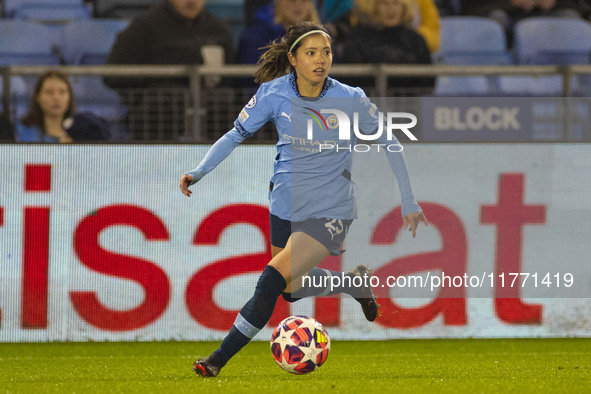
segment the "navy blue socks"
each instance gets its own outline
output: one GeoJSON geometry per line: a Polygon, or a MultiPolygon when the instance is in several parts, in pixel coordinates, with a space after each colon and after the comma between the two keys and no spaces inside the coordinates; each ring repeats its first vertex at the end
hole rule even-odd
{"type": "Polygon", "coordinates": [[[237,317],[230,331],[223,341],[219,349],[214,352],[210,357],[209,361],[215,363],[217,367],[222,367],[264,327],[270,319],[273,313],[277,300],[287,285],[285,280],[279,272],[273,267],[267,264],[257,283],[254,295],[243,307],[237,317]]]}

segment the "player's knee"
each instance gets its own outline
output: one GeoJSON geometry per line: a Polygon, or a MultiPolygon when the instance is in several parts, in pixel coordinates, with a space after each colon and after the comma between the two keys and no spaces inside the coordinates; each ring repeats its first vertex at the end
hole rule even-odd
{"type": "Polygon", "coordinates": [[[292,297],[292,294],[287,292],[282,292],[282,294],[281,294],[284,300],[288,302],[293,303],[299,300],[299,298],[292,297]]]}
{"type": "Polygon", "coordinates": [[[275,301],[279,296],[285,289],[287,285],[285,280],[279,272],[273,266],[266,266],[257,283],[255,290],[255,295],[263,298],[275,301]]]}

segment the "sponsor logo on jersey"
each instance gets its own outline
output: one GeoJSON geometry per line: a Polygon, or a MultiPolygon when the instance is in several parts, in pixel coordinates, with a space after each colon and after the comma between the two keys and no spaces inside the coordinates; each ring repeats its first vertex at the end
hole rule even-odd
{"type": "Polygon", "coordinates": [[[239,119],[243,122],[245,122],[249,117],[249,115],[246,109],[242,109],[242,110],[239,115],[239,119]]]}

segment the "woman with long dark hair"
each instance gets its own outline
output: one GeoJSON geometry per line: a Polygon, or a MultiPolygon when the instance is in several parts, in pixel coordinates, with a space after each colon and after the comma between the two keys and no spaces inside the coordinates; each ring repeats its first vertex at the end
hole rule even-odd
{"type": "Polygon", "coordinates": [[[50,70],[40,75],[36,83],[29,107],[28,111],[21,120],[16,125],[16,140],[19,142],[50,142],[69,143],[73,140],[64,127],[64,121],[75,113],[74,99],[71,85],[66,75],[58,71],[50,70]]]}
{"type": "MultiPolygon", "coordinates": [[[[218,349],[209,356],[195,362],[193,370],[200,376],[215,377],[231,358],[255,336],[269,321],[279,295],[290,302],[309,296],[323,296],[344,293],[351,294],[360,304],[367,320],[374,321],[378,315],[378,306],[370,284],[372,272],[366,265],[360,265],[347,273],[338,272],[315,268],[329,255],[340,255],[340,247],[355,216],[355,185],[351,179],[352,151],[344,149],[347,142],[338,142],[340,149],[329,149],[327,138],[337,145],[334,134],[337,126],[333,118],[316,124],[307,121],[309,115],[319,111],[323,99],[359,99],[360,128],[370,133],[382,131],[376,111],[361,89],[344,85],[328,76],[332,63],[331,39],[325,28],[317,23],[306,22],[293,26],[282,39],[269,46],[261,59],[261,66],[254,77],[261,86],[255,95],[243,108],[234,124],[234,128],[221,137],[211,148],[198,166],[181,177],[180,188],[184,195],[191,197],[189,186],[197,182],[230,154],[234,148],[268,121],[274,122],[279,136],[274,174],[271,181],[270,206],[271,241],[273,257],[261,274],[253,296],[240,311],[234,324],[218,349]],[[344,278],[363,277],[362,285],[358,287],[345,285],[333,287],[329,277],[336,276],[344,278]],[[313,283],[325,283],[322,287],[303,287],[302,275],[314,278],[313,283]]],[[[410,227],[414,238],[418,222],[428,223],[413,195],[404,156],[401,151],[387,153],[390,165],[397,178],[402,197],[402,209],[404,228],[410,227]]],[[[398,144],[396,138],[384,142],[398,144]]]]}

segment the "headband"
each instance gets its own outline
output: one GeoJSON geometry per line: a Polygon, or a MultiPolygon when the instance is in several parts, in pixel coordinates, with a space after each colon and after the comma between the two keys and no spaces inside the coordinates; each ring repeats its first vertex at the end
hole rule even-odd
{"type": "Polygon", "coordinates": [[[298,38],[295,41],[290,48],[289,53],[292,53],[293,48],[304,38],[309,35],[319,33],[321,33],[329,37],[327,33],[321,30],[313,30],[303,34],[298,38]]]}

